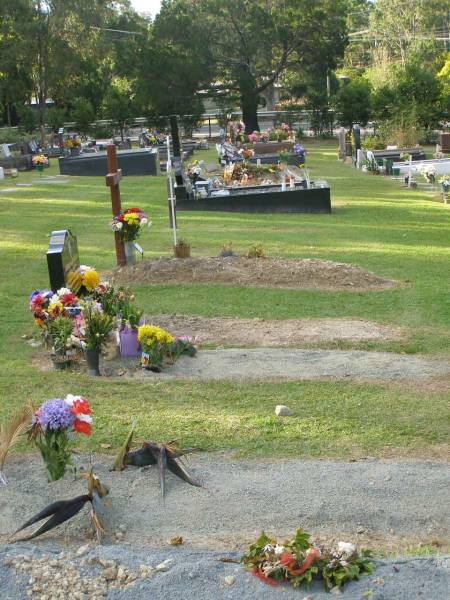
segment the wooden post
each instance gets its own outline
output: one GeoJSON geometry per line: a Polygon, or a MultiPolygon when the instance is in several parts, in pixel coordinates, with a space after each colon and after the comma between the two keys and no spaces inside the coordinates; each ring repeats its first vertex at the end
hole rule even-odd
{"type": "MultiPolygon", "coordinates": [[[[113,216],[118,216],[121,211],[121,204],[119,183],[122,177],[122,171],[118,167],[116,150],[116,146],[110,143],[107,147],[107,155],[108,173],[106,176],[106,185],[111,189],[111,196],[112,212],[113,216]]],[[[120,233],[116,231],[114,234],[115,236],[115,243],[117,263],[118,266],[125,266],[126,264],[125,248],[120,233]]]]}

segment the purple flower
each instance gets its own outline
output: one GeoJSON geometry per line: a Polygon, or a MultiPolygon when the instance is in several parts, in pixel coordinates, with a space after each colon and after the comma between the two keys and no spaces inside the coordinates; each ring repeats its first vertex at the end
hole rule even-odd
{"type": "Polygon", "coordinates": [[[75,420],[75,415],[72,414],[70,406],[63,399],[51,399],[42,404],[33,419],[33,424],[37,422],[45,430],[49,429],[51,430],[66,429],[72,426],[75,420]]]}

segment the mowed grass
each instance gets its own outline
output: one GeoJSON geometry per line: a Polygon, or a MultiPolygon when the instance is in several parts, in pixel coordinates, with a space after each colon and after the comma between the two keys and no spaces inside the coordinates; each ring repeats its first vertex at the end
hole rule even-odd
{"type": "MultiPolygon", "coordinates": [[[[95,406],[96,428],[91,440],[83,442],[96,449],[101,442],[119,443],[133,418],[138,418],[139,435],[163,440],[177,438],[183,443],[211,449],[235,449],[244,455],[277,455],[346,456],[356,453],[382,453],[386,447],[408,448],[426,454],[433,447],[448,442],[449,397],[445,392],[386,385],[326,382],[310,382],[249,384],[173,382],[141,385],[135,382],[99,380],[54,372],[42,373],[29,366],[33,350],[20,337],[34,332],[27,297],[32,289],[49,285],[45,255],[49,231],[69,227],[77,234],[81,261],[105,271],[115,264],[112,236],[108,225],[111,211],[109,193],[103,178],[72,178],[65,186],[39,182],[13,193],[0,193],[1,306],[0,377],[2,388],[0,416],[5,416],[29,398],[36,402],[70,392],[85,393],[95,406]],[[284,402],[296,410],[296,418],[280,420],[273,416],[274,405],[284,402]]],[[[403,326],[410,332],[403,342],[365,345],[369,348],[447,356],[450,337],[449,267],[450,211],[426,192],[403,189],[400,183],[355,172],[351,167],[338,163],[334,144],[310,144],[308,160],[312,176],[328,179],[332,189],[333,214],[329,215],[256,215],[216,213],[178,213],[179,234],[191,241],[193,255],[217,255],[222,243],[232,241],[235,252],[244,251],[254,242],[262,242],[268,256],[318,258],[357,264],[384,277],[397,279],[408,284],[392,291],[360,293],[255,289],[220,285],[135,286],[140,305],[148,312],[276,318],[311,317],[360,317],[403,326]]],[[[149,214],[154,226],[140,238],[148,258],[171,254],[171,232],[169,228],[165,178],[125,177],[121,185],[123,206],[140,206],[149,214]]],[[[38,182],[37,173],[20,174],[18,182],[38,182]]],[[[0,189],[15,187],[11,180],[0,182],[0,189]]],[[[45,174],[57,174],[56,160],[45,174]]],[[[214,152],[203,153],[207,161],[214,160],[214,152]]]]}

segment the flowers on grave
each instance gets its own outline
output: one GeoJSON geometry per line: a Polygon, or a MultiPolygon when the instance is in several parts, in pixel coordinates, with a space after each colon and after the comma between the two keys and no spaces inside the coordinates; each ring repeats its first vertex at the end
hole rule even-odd
{"type": "Polygon", "coordinates": [[[253,149],[246,149],[242,150],[242,155],[244,159],[248,159],[254,156],[255,153],[253,149]]]}
{"type": "Polygon", "coordinates": [[[442,192],[445,194],[448,194],[450,187],[450,175],[444,175],[439,179],[439,183],[440,183],[442,188],[442,192]]]}
{"type": "Polygon", "coordinates": [[[258,143],[260,140],[260,134],[258,131],[254,131],[254,132],[248,135],[248,141],[251,143],[258,143]]]}
{"type": "Polygon", "coordinates": [[[173,364],[183,353],[193,358],[197,351],[193,343],[194,339],[187,337],[180,337],[176,338],[164,329],[154,325],[144,324],[138,327],[138,340],[141,346],[142,350],[141,364],[143,368],[158,372],[167,364],[173,364]]]}
{"type": "Polygon", "coordinates": [[[68,281],[71,290],[75,291],[78,295],[84,296],[94,291],[100,283],[100,278],[98,272],[92,267],[86,265],[82,265],[75,271],[71,272],[68,281]]]}
{"type": "Polygon", "coordinates": [[[70,442],[76,432],[87,435],[91,435],[92,412],[88,402],[83,396],[75,396],[70,394],[64,399],[56,398],[45,401],[33,415],[31,428],[29,434],[30,440],[33,440],[40,451],[50,477],[54,481],[60,479],[65,473],[67,466],[71,464],[71,457],[70,442]]]}
{"type": "Polygon", "coordinates": [[[104,312],[100,303],[88,297],[84,303],[83,307],[84,325],[84,334],[83,347],[88,350],[93,350],[100,352],[101,348],[106,342],[110,333],[114,327],[114,318],[104,312]]]}
{"type": "Polygon", "coordinates": [[[293,149],[294,153],[300,158],[300,164],[304,164],[305,160],[306,153],[306,149],[303,147],[298,143],[294,144],[293,149]]]}
{"type": "Polygon", "coordinates": [[[191,182],[194,183],[198,180],[201,175],[202,171],[202,165],[203,161],[198,161],[196,160],[191,163],[188,166],[186,173],[191,182]]]}
{"type": "Polygon", "coordinates": [[[73,148],[78,148],[82,145],[81,144],[76,138],[70,138],[65,142],[65,146],[70,149],[73,148]]]}
{"type": "Polygon", "coordinates": [[[276,127],[268,130],[268,137],[269,141],[274,141],[278,142],[285,141],[289,139],[295,139],[295,133],[291,129],[289,125],[283,122],[279,127],[276,127]]]}
{"type": "Polygon", "coordinates": [[[437,170],[435,165],[433,164],[425,164],[427,165],[423,165],[421,169],[421,173],[424,177],[427,182],[431,184],[435,183],[435,179],[437,174],[437,170]]]}
{"type": "Polygon", "coordinates": [[[40,168],[46,167],[49,165],[49,161],[47,157],[44,155],[40,154],[38,155],[34,155],[32,158],[32,162],[35,167],[42,167],[40,168]]]}
{"type": "Polygon", "coordinates": [[[111,222],[111,227],[113,231],[119,233],[123,241],[133,241],[137,239],[143,226],[148,225],[148,220],[144,212],[139,208],[130,208],[116,216],[114,216],[111,222]]]}
{"type": "Polygon", "coordinates": [[[278,585],[282,583],[290,583],[295,587],[305,584],[310,584],[314,578],[322,578],[327,589],[340,588],[348,581],[358,579],[360,575],[372,573],[374,568],[370,560],[371,553],[366,550],[358,552],[353,544],[340,542],[337,549],[329,550],[314,545],[310,543],[308,534],[298,529],[294,537],[280,545],[276,540],[270,538],[263,532],[258,540],[250,546],[249,551],[241,559],[246,569],[251,571],[253,575],[269,585],[278,585]]]}

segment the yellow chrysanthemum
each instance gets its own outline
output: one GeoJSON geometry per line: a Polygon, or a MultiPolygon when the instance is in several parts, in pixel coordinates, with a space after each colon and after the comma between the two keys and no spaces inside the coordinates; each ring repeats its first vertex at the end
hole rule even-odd
{"type": "Polygon", "coordinates": [[[164,330],[159,327],[152,325],[143,325],[138,328],[138,339],[141,344],[151,344],[155,341],[157,341],[161,344],[169,344],[173,342],[174,338],[168,332],[164,330]]]}
{"type": "Polygon", "coordinates": [[[93,291],[98,285],[100,281],[100,279],[98,273],[94,270],[90,270],[92,271],[87,271],[83,276],[83,284],[85,288],[89,291],[93,291]]]}
{"type": "Polygon", "coordinates": [[[124,216],[124,220],[130,225],[132,225],[139,224],[140,220],[139,216],[135,213],[129,213],[125,215],[124,216]]]}

